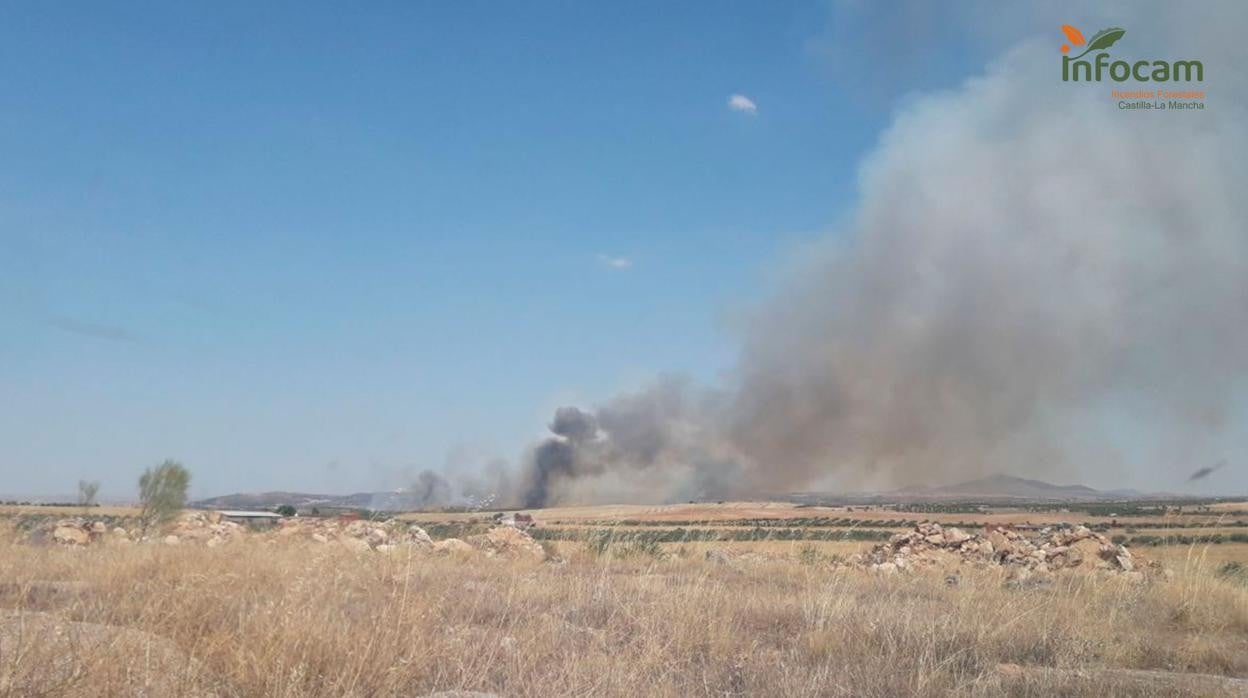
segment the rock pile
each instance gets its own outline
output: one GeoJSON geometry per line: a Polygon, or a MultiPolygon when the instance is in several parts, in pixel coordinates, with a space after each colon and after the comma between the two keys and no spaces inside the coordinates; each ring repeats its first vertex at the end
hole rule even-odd
{"type": "Polygon", "coordinates": [[[1041,529],[1030,536],[1021,531],[1000,527],[986,529],[981,533],[968,533],[956,527],[943,527],[937,523],[922,523],[910,531],[892,536],[887,543],[880,544],[854,561],[860,565],[885,573],[928,567],[944,568],[967,563],[978,566],[1003,565],[1041,574],[1063,570],[1101,571],[1139,574],[1137,562],[1125,546],[1113,544],[1108,538],[1083,526],[1062,525],[1041,529]]]}
{"type": "Polygon", "coordinates": [[[92,521],[78,517],[53,520],[45,521],[28,531],[27,536],[36,540],[68,546],[83,546],[104,540],[110,530],[104,521],[92,521]]]}
{"type": "Polygon", "coordinates": [[[242,535],[243,527],[230,522],[222,522],[203,512],[190,512],[183,515],[166,530],[154,531],[146,537],[142,534],[136,521],[128,520],[131,530],[117,524],[111,528],[106,520],[91,520],[80,517],[68,518],[38,523],[28,533],[28,538],[33,541],[49,542],[67,546],[83,546],[102,543],[123,544],[140,541],[161,542],[172,545],[186,541],[201,542],[213,547],[242,535]]]}
{"type": "Polygon", "coordinates": [[[432,547],[433,551],[438,553],[450,555],[460,555],[473,553],[476,549],[471,545],[458,538],[450,538],[434,543],[432,547]]]}
{"type": "Polygon", "coordinates": [[[290,518],[282,520],[274,535],[278,537],[304,537],[319,543],[337,542],[359,551],[373,550],[385,552],[404,546],[446,554],[461,554],[482,553],[488,557],[529,558],[543,561],[546,556],[545,549],[525,531],[509,526],[497,526],[482,534],[469,537],[465,540],[451,539],[435,542],[420,526],[393,519],[383,522],[360,520],[346,522],[330,519],[290,518]]]}
{"type": "Polygon", "coordinates": [[[390,551],[402,546],[424,549],[432,548],[433,540],[420,526],[413,524],[409,525],[396,519],[390,519],[383,522],[359,519],[351,521],[311,518],[288,518],[282,520],[273,534],[280,538],[304,538],[319,543],[337,543],[362,552],[371,550],[383,552],[390,551]]]}
{"type": "Polygon", "coordinates": [[[91,533],[90,528],[84,527],[71,521],[62,521],[57,523],[52,532],[52,540],[58,544],[67,545],[85,545],[89,543],[91,533]]]}
{"type": "Polygon", "coordinates": [[[492,528],[485,534],[471,536],[467,539],[467,543],[487,556],[500,556],[514,558],[527,558],[542,562],[546,557],[546,553],[543,547],[525,531],[505,525],[492,528]]]}
{"type": "Polygon", "coordinates": [[[198,543],[213,547],[231,542],[245,534],[245,527],[237,523],[221,520],[220,515],[214,512],[191,511],[183,514],[175,523],[172,530],[160,539],[166,544],[173,545],[184,543],[198,543]]]}
{"type": "Polygon", "coordinates": [[[401,546],[412,546],[423,549],[433,548],[434,542],[422,528],[393,519],[384,522],[360,520],[342,521],[337,519],[297,518],[282,519],[272,531],[254,531],[246,525],[222,519],[218,512],[189,511],[167,526],[143,536],[135,525],[130,532],[120,526],[109,529],[105,521],[70,518],[40,523],[29,532],[28,538],[33,541],[46,541],[67,546],[84,546],[96,543],[154,542],[169,545],[196,544],[214,547],[232,542],[248,535],[262,535],[271,540],[284,538],[303,539],[318,543],[336,542],[361,551],[375,550],[383,552],[401,546]]]}
{"type": "Polygon", "coordinates": [[[31,541],[46,541],[68,546],[84,546],[95,543],[156,543],[168,545],[203,545],[211,547],[227,544],[246,536],[258,536],[275,543],[281,540],[301,540],[318,544],[338,544],[360,552],[410,549],[457,555],[482,554],[487,557],[541,560],[548,558],[545,549],[526,531],[507,525],[495,526],[483,534],[471,536],[464,540],[453,538],[435,543],[426,531],[418,525],[394,519],[384,521],[299,517],[282,518],[269,530],[254,530],[248,526],[223,519],[218,512],[188,511],[167,527],[142,535],[135,526],[132,532],[118,526],[110,530],[105,522],[76,518],[43,522],[30,533],[31,541]]]}

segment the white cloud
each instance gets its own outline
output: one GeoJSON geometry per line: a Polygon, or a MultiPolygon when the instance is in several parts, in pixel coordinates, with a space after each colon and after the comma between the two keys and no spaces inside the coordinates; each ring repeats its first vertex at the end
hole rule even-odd
{"type": "Polygon", "coordinates": [[[751,115],[756,115],[758,110],[755,102],[745,95],[739,94],[733,94],[728,98],[727,105],[731,110],[745,113],[751,115]]]}
{"type": "Polygon", "coordinates": [[[625,270],[631,268],[633,263],[630,259],[623,257],[615,257],[604,254],[599,254],[598,259],[602,264],[612,269],[625,270]]]}

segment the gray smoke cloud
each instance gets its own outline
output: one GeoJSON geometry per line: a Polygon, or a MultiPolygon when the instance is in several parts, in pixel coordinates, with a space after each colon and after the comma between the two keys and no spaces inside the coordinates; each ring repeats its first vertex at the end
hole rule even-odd
{"type": "Polygon", "coordinates": [[[741,461],[718,431],[722,421],[714,415],[721,408],[722,396],[698,389],[676,378],[664,378],[649,389],[617,397],[590,413],[571,406],[558,409],[549,427],[552,435],[534,448],[521,479],[525,488],[520,502],[526,507],[538,507],[560,501],[600,501],[617,498],[633,501],[679,500],[694,497],[725,496],[738,488],[741,461]]]}
{"type": "Polygon", "coordinates": [[[410,490],[411,495],[419,507],[426,507],[444,505],[451,501],[453,493],[451,485],[442,475],[430,470],[423,470],[418,475],[410,490]]]}
{"type": "Polygon", "coordinates": [[[493,458],[486,461],[483,467],[474,467],[472,463],[466,463],[458,468],[453,487],[455,494],[452,501],[458,505],[473,509],[489,508],[501,505],[522,505],[523,497],[514,467],[506,459],[493,458]]]}
{"type": "Polygon", "coordinates": [[[1248,198],[1243,196],[1248,149],[1243,85],[1237,76],[1248,52],[1218,27],[1227,18],[1214,14],[1202,24],[1176,17],[1165,40],[1119,47],[1146,56],[1205,58],[1207,109],[1200,112],[1137,112],[1118,110],[1110,84],[1062,84],[1057,36],[1022,44],[955,90],[912,99],[859,169],[860,202],[848,225],[801,252],[784,285],[753,312],[733,379],[713,391],[670,380],[587,411],[564,407],[551,424],[552,436],[536,447],[520,478],[525,506],[609,500],[659,501],[776,492],[832,483],[839,487],[880,487],[968,478],[1006,470],[1037,476],[1083,477],[1095,468],[1143,477],[1181,458],[1199,458],[1240,421],[1235,405],[1248,370],[1248,198]]]}

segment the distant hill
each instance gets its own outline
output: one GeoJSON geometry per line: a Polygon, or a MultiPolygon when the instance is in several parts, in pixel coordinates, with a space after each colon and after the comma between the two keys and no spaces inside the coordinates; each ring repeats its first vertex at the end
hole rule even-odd
{"type": "MultiPolygon", "coordinates": [[[[949,485],[926,487],[908,487],[888,492],[830,493],[793,493],[772,495],[780,499],[802,502],[818,501],[871,502],[972,500],[977,501],[1096,501],[1138,499],[1152,499],[1176,496],[1159,493],[1143,493],[1131,489],[1099,490],[1079,484],[1058,485],[1036,480],[1000,474],[949,485]]],[[[287,504],[303,508],[315,507],[365,509],[380,511],[408,511],[428,508],[429,503],[422,500],[416,493],[400,490],[384,492],[364,492],[345,495],[330,495],[280,491],[256,493],[238,493],[192,501],[192,506],[200,508],[269,510],[287,504]]]]}
{"type": "Polygon", "coordinates": [[[192,507],[219,509],[256,509],[269,510],[282,505],[290,505],[298,507],[332,507],[370,509],[380,511],[401,511],[421,508],[424,503],[415,494],[404,491],[366,492],[343,495],[332,495],[279,491],[256,493],[237,493],[202,499],[191,503],[192,507]]]}
{"type": "Polygon", "coordinates": [[[1139,491],[1126,489],[1104,491],[1081,485],[1056,485],[1042,481],[1001,474],[997,474],[956,484],[931,487],[910,487],[887,493],[888,496],[927,499],[1001,499],[1079,501],[1135,498],[1143,496],[1139,491]]]}

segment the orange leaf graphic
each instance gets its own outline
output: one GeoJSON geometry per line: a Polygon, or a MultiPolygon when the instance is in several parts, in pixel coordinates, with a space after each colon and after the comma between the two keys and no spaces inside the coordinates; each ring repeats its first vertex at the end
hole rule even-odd
{"type": "Polygon", "coordinates": [[[1073,45],[1083,45],[1086,41],[1083,35],[1076,27],[1069,25],[1062,25],[1061,28],[1064,33],[1073,45]]]}

